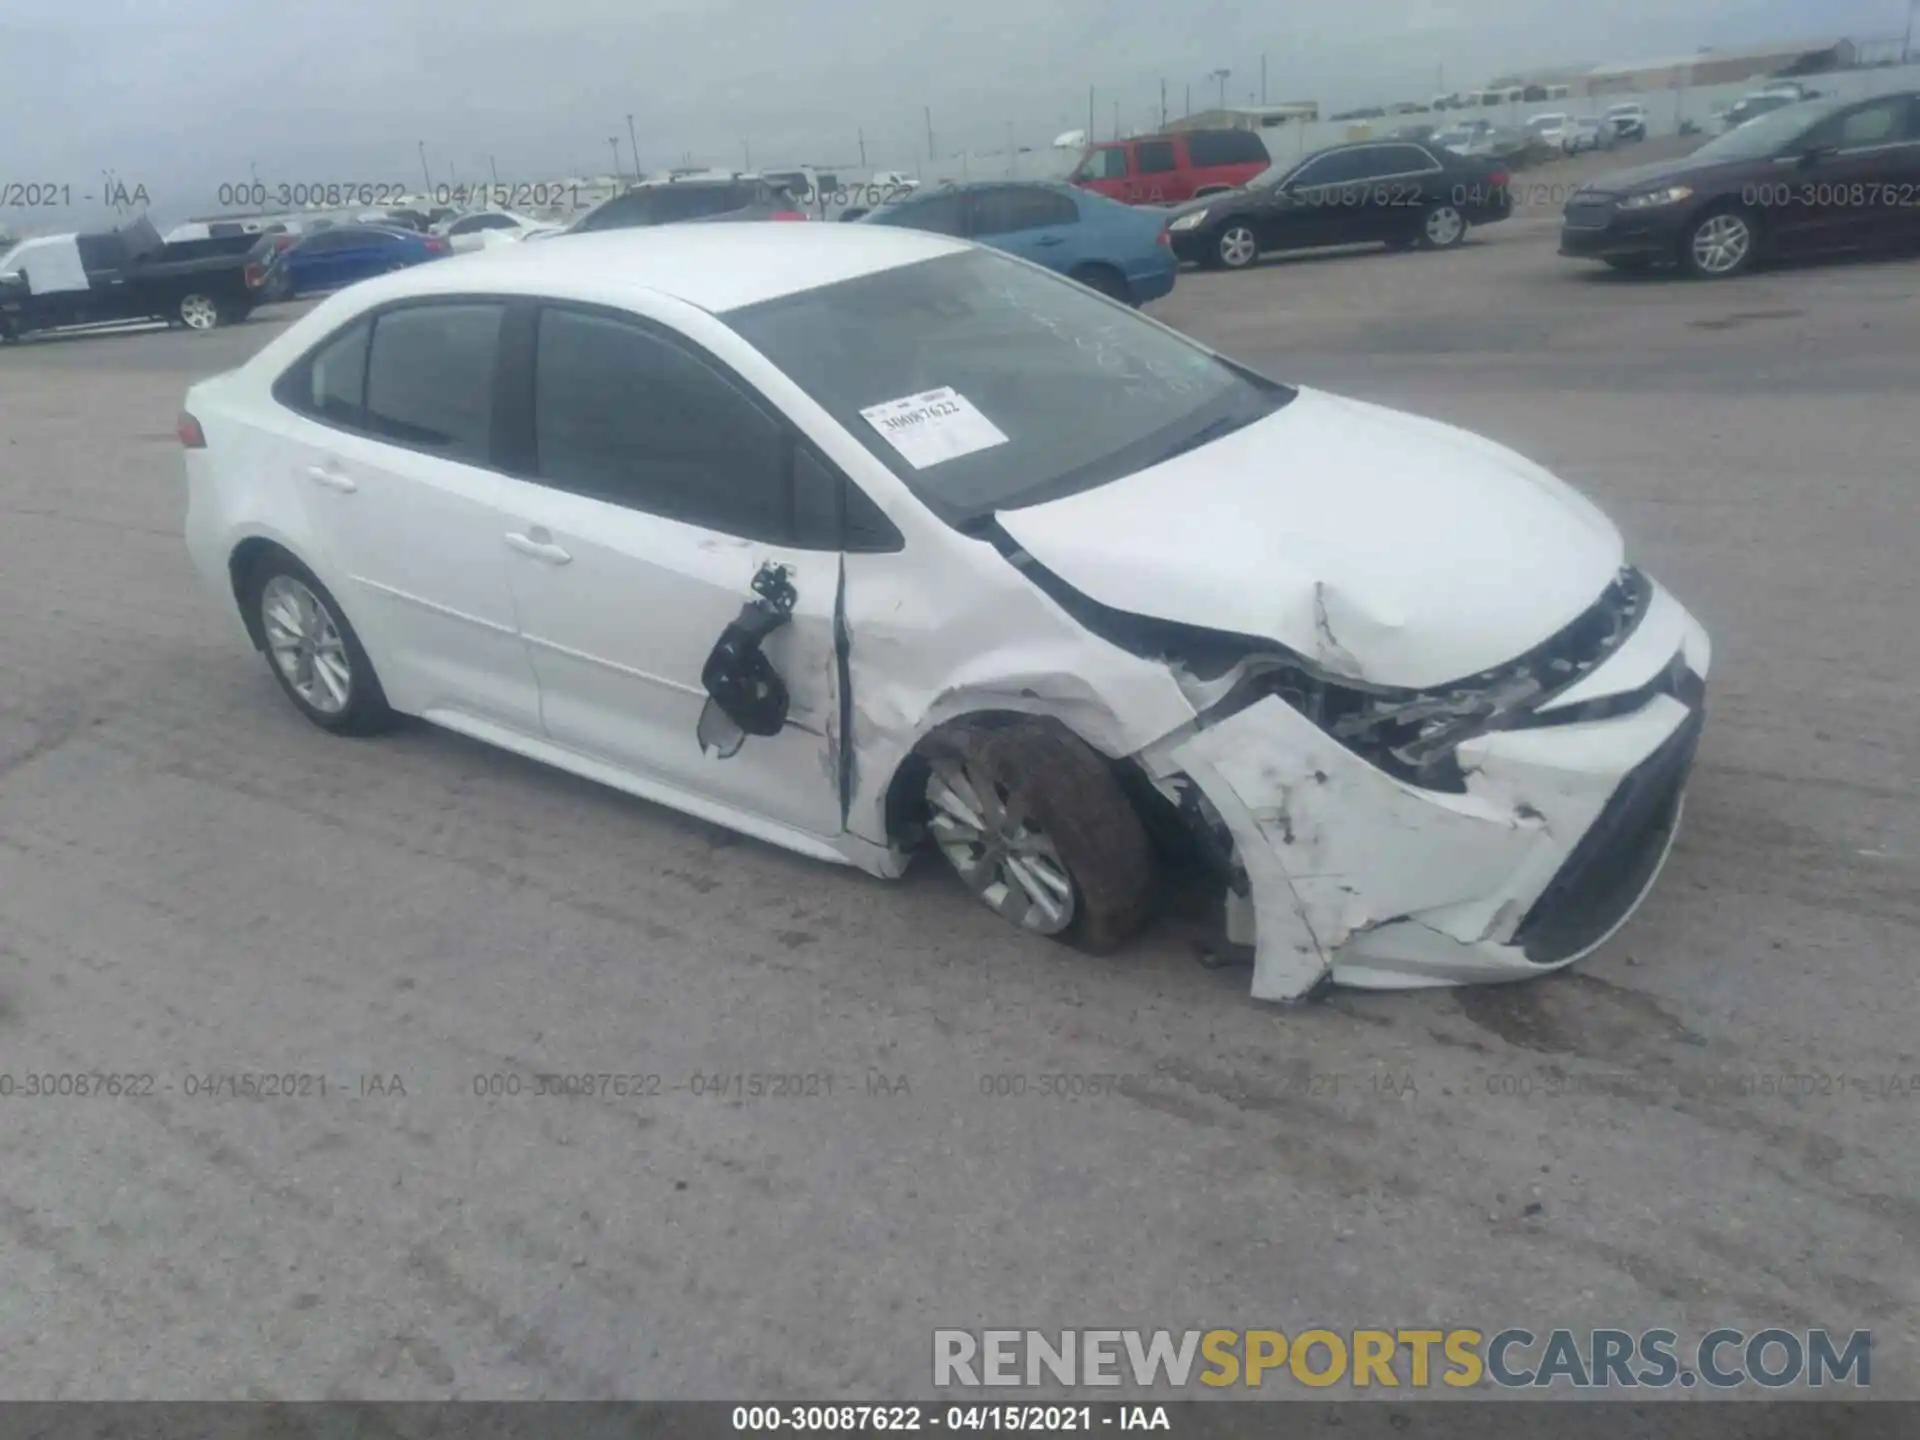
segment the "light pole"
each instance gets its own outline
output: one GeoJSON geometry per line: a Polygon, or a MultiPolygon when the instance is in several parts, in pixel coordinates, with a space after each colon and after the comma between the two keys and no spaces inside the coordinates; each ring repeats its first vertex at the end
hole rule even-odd
{"type": "Polygon", "coordinates": [[[630,112],[626,117],[630,141],[630,156],[635,167],[636,183],[640,178],[640,169],[638,158],[637,136],[635,132],[633,116],[630,112]]]}
{"type": "Polygon", "coordinates": [[[430,198],[433,186],[425,150],[424,140],[419,140],[418,149],[425,184],[430,198]]]}
{"type": "Polygon", "coordinates": [[[1902,58],[1902,65],[1909,63],[1915,10],[1920,7],[1920,0],[1909,0],[1906,29],[1903,37],[1902,58]]]}
{"type": "Polygon", "coordinates": [[[617,137],[608,137],[613,159],[613,177],[617,183],[623,180],[623,176],[618,158],[618,142],[617,137]]]}
{"type": "Polygon", "coordinates": [[[1214,70],[1211,74],[1218,84],[1219,90],[1219,108],[1223,113],[1226,109],[1225,102],[1225,84],[1231,73],[1229,69],[1221,68],[1214,70]]]}

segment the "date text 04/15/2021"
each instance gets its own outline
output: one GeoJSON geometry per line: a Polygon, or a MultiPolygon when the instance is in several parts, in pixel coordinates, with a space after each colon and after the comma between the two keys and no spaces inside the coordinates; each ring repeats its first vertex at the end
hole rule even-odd
{"type": "Polygon", "coordinates": [[[941,1406],[898,1404],[735,1405],[730,1420],[735,1431],[758,1433],[790,1431],[812,1433],[921,1432],[979,1433],[986,1432],[1089,1433],[1100,1431],[1170,1431],[1172,1427],[1164,1405],[1108,1403],[1099,1405],[1021,1404],[968,1404],[941,1406]]]}

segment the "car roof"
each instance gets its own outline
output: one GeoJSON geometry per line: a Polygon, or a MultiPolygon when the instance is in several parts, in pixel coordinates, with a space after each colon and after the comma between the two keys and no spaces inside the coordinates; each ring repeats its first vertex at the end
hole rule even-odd
{"type": "Polygon", "coordinates": [[[383,300],[441,293],[524,293],[617,302],[662,294],[715,314],[967,249],[965,242],[914,230],[862,225],[721,223],[648,227],[558,236],[540,245],[504,246],[453,257],[354,286],[354,293],[383,300]]]}

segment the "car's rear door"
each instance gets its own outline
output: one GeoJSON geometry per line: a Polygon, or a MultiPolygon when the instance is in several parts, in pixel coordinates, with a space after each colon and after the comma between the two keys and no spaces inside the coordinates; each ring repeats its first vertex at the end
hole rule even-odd
{"type": "Polygon", "coordinates": [[[450,299],[395,304],[342,330],[287,376],[275,393],[290,415],[280,452],[304,501],[317,549],[309,559],[368,640],[393,703],[403,711],[453,723],[474,722],[539,735],[538,691],[515,615],[507,571],[515,494],[525,485],[496,468],[493,439],[497,357],[506,304],[495,299],[450,299]]]}
{"type": "Polygon", "coordinates": [[[807,458],[791,430],[754,391],[675,331],[626,313],[544,302],[525,336],[518,406],[522,472],[530,481],[507,537],[517,613],[539,683],[545,734],[555,745],[663,786],[668,799],[713,803],[814,836],[836,836],[842,827],[837,758],[843,721],[836,630],[842,561],[836,543],[808,544],[793,476],[807,458]],[[781,566],[796,598],[790,619],[762,647],[790,691],[790,715],[778,735],[749,737],[735,753],[704,748],[698,735],[707,700],[701,672],[716,642],[752,597],[755,576],[781,566]]]}

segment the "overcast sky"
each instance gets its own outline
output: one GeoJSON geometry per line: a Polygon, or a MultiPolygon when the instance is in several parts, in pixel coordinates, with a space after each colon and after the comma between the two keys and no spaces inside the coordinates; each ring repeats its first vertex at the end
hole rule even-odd
{"type": "Polygon", "coordinates": [[[1264,51],[1269,99],[1313,98],[1328,108],[1431,96],[1443,71],[1447,89],[1468,88],[1512,68],[1641,58],[1717,45],[1832,35],[1899,35],[1908,0],[1330,0],[1238,6],[1207,0],[764,0],[318,0],[0,0],[0,180],[95,185],[104,169],[146,186],[163,216],[208,203],[219,180],[247,180],[250,163],[267,183],[419,181],[419,141],[425,141],[434,179],[485,179],[491,154],[503,177],[533,179],[611,167],[610,136],[630,167],[626,115],[632,114],[643,164],[741,164],[747,146],[753,163],[853,163],[860,130],[872,165],[907,167],[926,158],[925,105],[941,152],[1003,147],[1011,123],[1018,143],[1039,146],[1086,121],[1089,85],[1103,133],[1118,99],[1129,128],[1156,111],[1163,76],[1176,112],[1191,84],[1195,108],[1218,95],[1210,71],[1226,66],[1231,104],[1258,91],[1264,51]]]}

